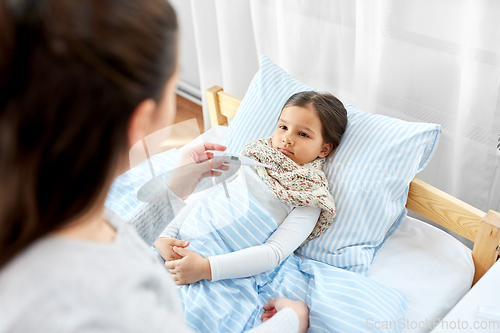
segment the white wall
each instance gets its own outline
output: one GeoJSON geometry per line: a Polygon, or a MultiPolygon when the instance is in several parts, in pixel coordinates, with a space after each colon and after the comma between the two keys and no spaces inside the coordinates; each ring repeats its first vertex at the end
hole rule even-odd
{"type": "Polygon", "coordinates": [[[169,0],[176,11],[178,18],[180,29],[180,52],[181,70],[178,87],[179,94],[190,99],[201,105],[200,82],[197,53],[193,25],[191,7],[191,1],[183,0],[169,0]],[[184,95],[186,94],[192,95],[195,100],[184,95]]]}

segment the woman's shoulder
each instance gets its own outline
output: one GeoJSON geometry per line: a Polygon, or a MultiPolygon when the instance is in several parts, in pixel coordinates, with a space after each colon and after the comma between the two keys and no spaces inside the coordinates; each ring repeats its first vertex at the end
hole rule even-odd
{"type": "MultiPolygon", "coordinates": [[[[6,324],[18,328],[35,328],[40,325],[50,331],[58,325],[71,325],[61,331],[72,331],[74,323],[108,323],[113,329],[122,327],[124,331],[128,331],[138,322],[144,323],[144,318],[151,319],[148,327],[154,330],[157,320],[164,322],[166,316],[175,311],[176,307],[171,304],[178,300],[177,290],[164,268],[153,255],[140,255],[141,250],[132,243],[130,253],[120,247],[107,247],[103,244],[92,244],[95,246],[83,246],[77,241],[48,237],[35,243],[17,256],[0,271],[0,317],[5,319],[0,326],[0,332],[8,330],[6,324]],[[58,312],[61,317],[53,317],[58,312]],[[129,325],[123,328],[123,323],[129,325]]],[[[179,306],[179,317],[182,318],[181,306],[179,306]]]]}
{"type": "MultiPolygon", "coordinates": [[[[66,314],[64,321],[69,316],[76,304],[81,304],[79,298],[83,291],[89,295],[94,293],[89,289],[90,284],[82,283],[84,278],[79,276],[78,262],[65,259],[67,252],[50,246],[50,242],[45,238],[36,242],[12,259],[0,272],[0,315],[3,319],[0,325],[0,331],[7,331],[11,330],[18,331],[32,329],[39,325],[42,331],[49,329],[41,323],[40,313],[47,315],[46,321],[50,321],[50,316],[44,311],[51,310],[53,314],[58,313],[66,314]]],[[[88,276],[88,272],[84,275],[88,276]]]]}
{"type": "MultiPolygon", "coordinates": [[[[12,286],[19,284],[28,286],[32,284],[54,288],[64,288],[70,286],[74,287],[97,288],[101,285],[112,284],[118,280],[123,279],[123,275],[134,276],[157,276],[165,274],[165,268],[161,265],[152,251],[140,238],[133,227],[124,222],[116,220],[112,223],[117,229],[116,239],[112,242],[100,242],[82,239],[49,235],[35,242],[15,257],[0,270],[0,297],[6,285],[12,286]]],[[[114,287],[116,288],[127,285],[122,282],[114,287]]]]}
{"type": "Polygon", "coordinates": [[[48,236],[38,240],[11,260],[0,272],[0,305],[7,299],[14,302],[17,297],[19,302],[29,299],[32,303],[38,298],[42,299],[47,296],[53,299],[64,292],[76,296],[83,290],[89,292],[99,284],[107,281],[101,277],[97,284],[90,282],[99,279],[99,275],[107,275],[105,267],[111,265],[106,258],[110,256],[104,250],[100,253],[84,246],[78,246],[79,240],[72,241],[61,237],[48,236]]]}

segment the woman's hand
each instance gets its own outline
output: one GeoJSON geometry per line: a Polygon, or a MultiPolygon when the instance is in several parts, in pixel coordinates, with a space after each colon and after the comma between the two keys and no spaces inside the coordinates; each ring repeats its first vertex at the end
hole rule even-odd
{"type": "Polygon", "coordinates": [[[297,315],[299,319],[299,333],[305,333],[309,325],[309,311],[306,303],[302,301],[294,301],[284,298],[275,298],[277,299],[272,299],[263,307],[265,311],[261,317],[264,323],[274,315],[285,307],[289,307],[293,309],[297,315]]]}
{"type": "Polygon", "coordinates": [[[155,241],[154,246],[166,262],[173,260],[182,259],[182,257],[173,250],[173,246],[181,247],[183,248],[189,246],[189,241],[186,241],[168,237],[160,237],[155,241]]]}
{"type": "Polygon", "coordinates": [[[211,267],[208,258],[204,258],[196,253],[180,247],[174,246],[173,249],[182,259],[175,260],[167,262],[165,264],[175,282],[179,285],[194,283],[200,280],[205,279],[211,280],[211,267]]]}
{"type": "Polygon", "coordinates": [[[228,170],[229,166],[223,164],[225,160],[221,157],[209,160],[213,155],[205,150],[217,150],[224,151],[226,147],[218,144],[210,143],[202,143],[185,149],[182,154],[175,168],[167,180],[166,185],[180,198],[184,200],[191,194],[204,177],[220,176],[221,172],[212,171],[211,169],[228,170]]]}

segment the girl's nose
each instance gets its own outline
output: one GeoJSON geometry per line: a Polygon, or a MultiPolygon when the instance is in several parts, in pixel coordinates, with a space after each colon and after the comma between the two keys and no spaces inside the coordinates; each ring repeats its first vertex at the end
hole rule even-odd
{"type": "Polygon", "coordinates": [[[282,138],[282,142],[285,144],[293,144],[293,143],[289,136],[285,136],[282,138]]]}

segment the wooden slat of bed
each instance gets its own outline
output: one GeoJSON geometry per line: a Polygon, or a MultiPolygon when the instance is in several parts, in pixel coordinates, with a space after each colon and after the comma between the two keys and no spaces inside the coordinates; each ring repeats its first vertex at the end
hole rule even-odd
{"type": "MultiPolygon", "coordinates": [[[[475,268],[473,286],[495,262],[498,258],[497,248],[500,244],[500,214],[494,211],[490,211],[486,214],[480,210],[416,178],[411,183],[407,203],[407,208],[474,242],[473,257],[475,268]]],[[[207,90],[207,96],[211,122],[212,127],[219,125],[228,125],[227,117],[233,118],[242,100],[224,92],[222,87],[215,86],[207,90]]]]}
{"type": "Polygon", "coordinates": [[[473,285],[491,268],[498,258],[498,251],[497,251],[500,241],[500,215],[498,212],[490,210],[483,218],[480,223],[478,232],[475,241],[472,255],[474,260],[475,272],[473,283],[473,285]]]}
{"type": "Polygon", "coordinates": [[[476,237],[481,219],[485,216],[484,212],[420,180],[415,178],[411,183],[406,207],[411,210],[421,215],[470,240],[474,241],[476,237]]]}
{"type": "Polygon", "coordinates": [[[207,90],[206,95],[207,93],[207,103],[208,103],[211,126],[212,127],[219,125],[227,125],[227,117],[222,114],[220,108],[218,93],[220,91],[222,91],[222,87],[215,86],[207,90]]]}
{"type": "Polygon", "coordinates": [[[222,91],[219,91],[218,94],[219,102],[221,109],[221,113],[228,118],[233,118],[236,114],[238,108],[241,103],[241,100],[233,96],[222,91]]]}

